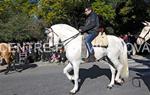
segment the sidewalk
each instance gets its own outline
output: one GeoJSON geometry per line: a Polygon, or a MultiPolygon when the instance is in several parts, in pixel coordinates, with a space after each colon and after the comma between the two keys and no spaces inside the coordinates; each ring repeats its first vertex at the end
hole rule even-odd
{"type": "MultiPolygon", "coordinates": [[[[148,64],[150,67],[150,59],[147,58],[139,55],[134,55],[136,56],[130,56],[132,57],[128,59],[129,65],[129,67],[133,67],[142,68],[148,68],[148,64]]],[[[65,65],[68,63],[50,63],[47,61],[45,62],[41,61],[37,61],[39,62],[29,63],[31,64],[35,64],[39,67],[42,66],[46,66],[59,65],[57,66],[61,65],[65,65]]],[[[7,65],[3,66],[0,66],[0,70],[6,69],[7,65]]]]}

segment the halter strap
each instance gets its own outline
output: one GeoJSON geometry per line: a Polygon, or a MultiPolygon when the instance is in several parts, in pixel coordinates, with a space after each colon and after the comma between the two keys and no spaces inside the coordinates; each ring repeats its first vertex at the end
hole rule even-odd
{"type": "MultiPolygon", "coordinates": [[[[59,37],[59,35],[53,31],[53,30],[50,26],[50,28],[54,34],[58,37],[59,37]]],[[[51,31],[47,28],[45,29],[49,31],[50,34],[51,31]]]]}
{"type": "MultiPolygon", "coordinates": [[[[78,33],[60,42],[65,45],[64,46],[67,45],[68,43],[77,37],[78,37],[79,34],[81,33],[78,33]],[[67,43],[64,42],[68,41],[67,43]],[[68,41],[69,40],[69,41],[68,41]],[[65,44],[64,43],[65,43],[65,44]]],[[[48,30],[47,28],[46,29],[49,31],[49,33],[52,32],[52,35],[53,37],[52,37],[52,42],[54,47],[54,33],[58,37],[60,38],[59,35],[56,32],[54,32],[54,30],[51,27],[50,28],[52,31],[48,30]]]]}
{"type": "Polygon", "coordinates": [[[140,36],[137,37],[144,40],[145,40],[145,38],[140,36]]]}
{"type": "Polygon", "coordinates": [[[144,40],[145,42],[145,37],[149,34],[150,30],[149,28],[149,30],[144,37],[139,36],[138,38],[140,38],[144,40]]]}
{"type": "Polygon", "coordinates": [[[55,46],[54,43],[54,33],[58,38],[59,36],[59,35],[53,31],[53,30],[50,26],[51,32],[49,29],[50,28],[44,28],[49,31],[47,34],[50,34],[48,33],[52,32],[52,47],[55,46]]]}

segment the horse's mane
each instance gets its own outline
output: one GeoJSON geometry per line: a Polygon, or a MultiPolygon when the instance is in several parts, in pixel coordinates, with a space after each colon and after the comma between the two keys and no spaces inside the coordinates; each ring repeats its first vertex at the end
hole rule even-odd
{"type": "Polygon", "coordinates": [[[76,34],[80,32],[75,28],[67,24],[56,24],[52,26],[51,27],[51,28],[57,31],[58,30],[62,31],[68,34],[76,34]]]}

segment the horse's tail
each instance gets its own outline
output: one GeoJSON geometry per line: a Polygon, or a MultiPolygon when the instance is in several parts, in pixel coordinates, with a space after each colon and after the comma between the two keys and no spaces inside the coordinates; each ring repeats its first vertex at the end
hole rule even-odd
{"type": "Polygon", "coordinates": [[[124,78],[128,78],[129,74],[128,62],[127,53],[127,47],[124,41],[122,39],[121,43],[122,41],[123,50],[121,50],[120,61],[123,65],[123,68],[121,73],[121,77],[124,78]]]}

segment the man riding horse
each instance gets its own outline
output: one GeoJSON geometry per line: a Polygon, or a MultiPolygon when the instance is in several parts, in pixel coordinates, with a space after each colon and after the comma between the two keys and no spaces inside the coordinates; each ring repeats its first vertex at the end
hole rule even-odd
{"type": "Polygon", "coordinates": [[[87,33],[87,34],[84,40],[85,40],[85,44],[87,48],[89,56],[88,57],[84,59],[84,61],[89,62],[94,62],[96,58],[95,58],[94,54],[94,50],[91,42],[95,39],[98,34],[97,30],[98,30],[100,25],[98,15],[94,12],[93,11],[91,7],[86,7],[85,9],[85,13],[87,17],[86,21],[84,26],[80,27],[79,31],[83,34],[83,33],[87,33]]]}

